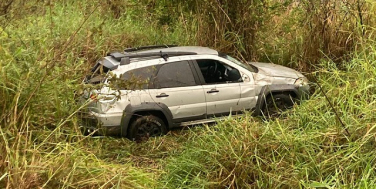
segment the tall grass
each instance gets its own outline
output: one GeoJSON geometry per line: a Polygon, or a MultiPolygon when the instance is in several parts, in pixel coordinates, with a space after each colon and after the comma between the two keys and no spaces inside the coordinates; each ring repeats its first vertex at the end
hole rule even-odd
{"type": "MultiPolygon", "coordinates": [[[[349,53],[353,51],[357,43],[364,38],[370,38],[375,39],[373,33],[375,5],[372,1],[358,0],[341,1],[329,0],[320,1],[310,0],[299,1],[291,0],[283,1],[261,0],[245,1],[237,0],[233,1],[225,0],[211,0],[205,1],[192,0],[188,1],[161,1],[154,6],[164,11],[168,7],[179,7],[182,12],[181,15],[188,17],[193,13],[194,17],[187,20],[190,25],[197,25],[197,33],[196,40],[199,45],[214,47],[219,50],[229,53],[246,60],[272,62],[298,68],[304,71],[314,71],[314,66],[319,64],[320,60],[328,57],[340,66],[342,62],[347,60],[349,53]]],[[[160,14],[154,12],[157,18],[160,14]]],[[[171,15],[178,17],[176,13],[171,15]]]]}
{"type": "MultiPolygon", "coordinates": [[[[110,152],[100,150],[103,144],[89,137],[84,137],[79,133],[75,113],[81,108],[75,104],[76,93],[83,88],[80,84],[85,74],[98,58],[112,50],[121,50],[128,46],[135,46],[143,44],[168,44],[178,42],[182,44],[189,39],[189,35],[185,38],[180,36],[178,28],[173,32],[167,32],[153,23],[149,23],[141,19],[134,21],[135,17],[132,12],[121,14],[119,18],[114,18],[111,9],[100,2],[79,2],[69,1],[53,2],[44,6],[39,2],[40,7],[36,6],[31,2],[25,4],[15,0],[6,16],[1,17],[0,38],[0,105],[1,112],[0,123],[0,188],[34,188],[38,187],[59,188],[108,188],[112,187],[127,188],[147,188],[156,186],[155,176],[147,166],[143,169],[134,167],[128,154],[122,162],[113,163],[104,155],[110,152]]],[[[133,146],[129,141],[118,145],[120,149],[125,146],[133,146]]]]}
{"type": "MultiPolygon", "coordinates": [[[[261,8],[247,14],[248,7],[239,1],[231,8],[230,1],[205,1],[200,4],[196,1],[92,1],[20,1],[16,0],[6,7],[7,0],[0,4],[0,188],[182,188],[248,188],[298,187],[307,188],[320,187],[335,188],[370,187],[375,183],[373,151],[374,147],[375,107],[375,48],[372,11],[376,8],[374,3],[361,4],[362,24],[358,20],[359,14],[351,14],[347,21],[341,23],[345,9],[340,9],[336,12],[325,12],[323,5],[302,3],[297,8],[289,4],[279,4],[272,10],[274,3],[268,1],[252,4],[252,8],[261,8]],[[110,51],[147,44],[171,44],[212,46],[230,53],[256,60],[268,60],[303,68],[306,54],[312,49],[324,52],[315,57],[315,71],[311,75],[316,76],[335,107],[350,134],[346,133],[318,89],[311,99],[289,111],[281,118],[268,122],[246,115],[238,119],[230,118],[212,127],[198,127],[191,130],[173,131],[164,137],[154,138],[142,144],[133,143],[123,138],[84,137],[78,131],[78,125],[75,114],[81,107],[75,104],[75,98],[82,88],[80,82],[96,60],[110,51]],[[330,14],[335,19],[326,23],[324,35],[332,35],[329,46],[339,44],[351,58],[341,62],[320,59],[324,56],[331,58],[332,49],[323,50],[321,45],[306,44],[308,37],[312,37],[313,41],[321,44],[326,41],[314,32],[320,29],[321,16],[330,14]],[[313,7],[316,11],[306,14],[313,7]],[[350,40],[343,43],[345,38],[350,40]]],[[[350,6],[352,13],[358,9],[350,6]]]]}
{"type": "Polygon", "coordinates": [[[329,188],[373,188],[376,182],[375,167],[376,156],[374,156],[376,119],[375,114],[375,73],[376,68],[374,42],[370,42],[361,52],[355,53],[353,59],[346,63],[346,70],[342,71],[337,68],[333,62],[323,62],[320,72],[320,82],[333,103],[350,134],[349,136],[337,120],[334,113],[320,91],[315,92],[311,99],[296,107],[284,116],[273,121],[263,122],[247,115],[239,119],[229,119],[213,127],[206,127],[200,132],[194,131],[189,139],[184,152],[179,156],[170,158],[166,166],[167,172],[164,177],[165,184],[172,188],[194,188],[198,187],[211,188],[314,188],[318,187],[329,188]]]}

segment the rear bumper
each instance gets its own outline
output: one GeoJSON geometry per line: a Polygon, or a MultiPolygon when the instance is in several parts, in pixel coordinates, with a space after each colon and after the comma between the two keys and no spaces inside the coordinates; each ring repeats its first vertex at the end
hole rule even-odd
{"type": "Polygon", "coordinates": [[[121,116],[116,115],[110,116],[107,114],[100,114],[93,112],[88,112],[82,113],[82,112],[77,116],[79,116],[81,131],[82,129],[83,134],[88,134],[92,133],[102,135],[109,135],[113,136],[122,134],[121,133],[121,128],[120,124],[121,116]],[[118,124],[115,124],[118,122],[115,120],[119,120],[118,124]]]}

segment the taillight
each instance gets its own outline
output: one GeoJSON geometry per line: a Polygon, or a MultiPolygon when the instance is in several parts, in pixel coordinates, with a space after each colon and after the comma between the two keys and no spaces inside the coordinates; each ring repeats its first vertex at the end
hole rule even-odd
{"type": "Polygon", "coordinates": [[[116,99],[116,96],[115,95],[111,95],[95,94],[91,94],[90,97],[91,100],[96,101],[112,101],[116,99]]]}
{"type": "Polygon", "coordinates": [[[97,98],[98,99],[102,101],[112,101],[116,100],[116,96],[114,95],[103,95],[97,98]]]}
{"type": "Polygon", "coordinates": [[[99,100],[96,98],[98,97],[97,94],[91,94],[90,96],[90,100],[91,99],[95,101],[99,100]]]}

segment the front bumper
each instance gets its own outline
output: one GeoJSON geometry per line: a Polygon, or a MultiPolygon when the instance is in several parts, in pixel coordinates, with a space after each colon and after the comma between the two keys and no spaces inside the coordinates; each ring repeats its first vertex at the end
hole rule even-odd
{"type": "Polygon", "coordinates": [[[310,93],[310,86],[308,85],[302,85],[304,86],[300,86],[296,89],[298,89],[298,99],[301,100],[305,100],[309,99],[310,93]]]}

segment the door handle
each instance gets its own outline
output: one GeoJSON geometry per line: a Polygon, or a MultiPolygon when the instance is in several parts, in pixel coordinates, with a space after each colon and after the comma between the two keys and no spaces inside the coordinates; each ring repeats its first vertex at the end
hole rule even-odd
{"type": "Polygon", "coordinates": [[[157,94],[156,98],[160,98],[166,97],[170,96],[165,93],[162,93],[158,95],[157,94]]]}
{"type": "Polygon", "coordinates": [[[216,89],[212,89],[209,91],[206,92],[210,94],[211,93],[218,93],[220,91],[216,89]]]}

